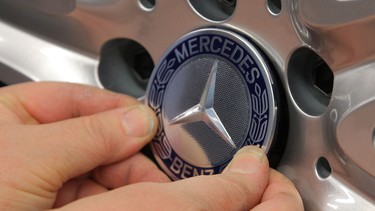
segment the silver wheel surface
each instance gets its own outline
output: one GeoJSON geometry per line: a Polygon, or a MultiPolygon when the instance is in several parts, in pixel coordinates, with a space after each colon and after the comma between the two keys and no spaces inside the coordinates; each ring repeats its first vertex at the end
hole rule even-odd
{"type": "Polygon", "coordinates": [[[153,68],[172,45],[183,36],[197,30],[208,28],[222,28],[240,34],[256,45],[280,82],[278,91],[284,99],[285,115],[278,124],[285,126],[276,128],[286,139],[285,149],[279,153],[277,169],[290,178],[301,193],[306,210],[375,210],[375,0],[339,0],[335,1],[319,0],[180,0],[176,1],[158,0],[16,0],[0,0],[0,82],[8,85],[28,81],[63,81],[87,84],[139,97],[144,95],[153,68]]]}

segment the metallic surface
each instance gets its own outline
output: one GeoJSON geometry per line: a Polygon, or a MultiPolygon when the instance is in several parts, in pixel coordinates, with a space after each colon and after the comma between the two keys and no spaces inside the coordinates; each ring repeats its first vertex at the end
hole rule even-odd
{"type": "Polygon", "coordinates": [[[219,25],[235,29],[251,37],[268,56],[275,67],[284,86],[288,100],[290,125],[287,147],[278,169],[287,175],[296,185],[303,197],[306,209],[311,210],[375,210],[375,200],[374,157],[374,132],[375,66],[375,0],[332,0],[281,0],[282,9],[279,14],[272,13],[264,0],[251,1],[238,0],[233,15],[223,21],[212,21],[197,14],[187,1],[177,1],[157,0],[155,8],[146,10],[137,0],[94,0],[58,1],[59,7],[52,6],[45,0],[39,0],[40,5],[35,6],[35,2],[17,0],[1,0],[0,15],[0,80],[9,84],[29,80],[49,80],[78,82],[102,87],[97,72],[101,47],[109,40],[116,38],[128,38],[142,44],[149,52],[156,63],[167,48],[183,35],[198,28],[219,25]],[[288,76],[289,60],[293,52],[300,47],[305,47],[314,51],[327,62],[335,77],[331,101],[323,113],[319,115],[308,114],[303,107],[298,106],[289,86],[288,76]],[[325,157],[329,162],[332,172],[328,178],[321,178],[317,173],[316,162],[321,157],[325,157]]]}

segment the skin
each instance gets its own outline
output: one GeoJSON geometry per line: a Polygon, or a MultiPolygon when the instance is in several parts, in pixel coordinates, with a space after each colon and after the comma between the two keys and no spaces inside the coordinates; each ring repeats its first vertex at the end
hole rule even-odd
{"type": "Polygon", "coordinates": [[[299,193],[287,178],[269,167],[267,158],[258,147],[246,147],[240,150],[222,174],[211,176],[200,176],[175,182],[171,182],[165,174],[159,170],[155,164],[138,151],[151,140],[157,130],[157,120],[152,111],[131,97],[91,87],[76,84],[44,82],[40,83],[28,83],[0,88],[0,173],[0,210],[31,210],[50,209],[75,210],[222,210],[303,210],[303,205],[299,193]]]}

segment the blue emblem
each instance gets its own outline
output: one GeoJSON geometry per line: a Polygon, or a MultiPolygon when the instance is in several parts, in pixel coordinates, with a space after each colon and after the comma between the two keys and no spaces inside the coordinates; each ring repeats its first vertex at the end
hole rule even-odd
{"type": "Polygon", "coordinates": [[[250,41],[233,32],[220,29],[202,29],[190,33],[181,38],[173,47],[169,49],[160,62],[155,68],[149,82],[146,97],[146,102],[155,112],[159,120],[159,128],[151,146],[154,154],[158,162],[163,169],[172,179],[181,179],[193,176],[216,174],[221,172],[240,148],[247,145],[257,145],[267,151],[272,141],[275,127],[276,108],[272,86],[272,80],[268,68],[261,55],[250,41]]]}

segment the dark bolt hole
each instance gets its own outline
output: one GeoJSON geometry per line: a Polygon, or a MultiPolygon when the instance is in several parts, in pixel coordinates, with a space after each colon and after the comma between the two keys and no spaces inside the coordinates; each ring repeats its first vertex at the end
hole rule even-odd
{"type": "Polygon", "coordinates": [[[218,0],[220,4],[219,5],[219,6],[223,12],[225,12],[227,14],[232,14],[235,8],[236,4],[236,0],[218,0]]]}
{"type": "Polygon", "coordinates": [[[98,74],[100,81],[105,88],[114,91],[127,94],[136,97],[142,97],[145,93],[148,80],[153,70],[154,64],[152,59],[146,48],[136,41],[124,38],[111,40],[104,44],[101,51],[101,57],[98,70],[98,74]]]}
{"type": "Polygon", "coordinates": [[[268,6],[271,11],[275,14],[279,14],[281,10],[282,5],[281,4],[281,0],[268,0],[267,3],[268,1],[268,6]]]}
{"type": "Polygon", "coordinates": [[[327,97],[331,98],[332,89],[333,91],[334,76],[331,70],[327,64],[321,59],[318,59],[316,63],[314,64],[313,69],[313,79],[314,87],[321,93],[327,97]]]}
{"type": "Polygon", "coordinates": [[[236,3],[236,0],[219,0],[220,3],[228,7],[235,7],[236,3]]]}
{"type": "Polygon", "coordinates": [[[140,0],[140,1],[145,8],[151,9],[155,7],[156,1],[154,0],[140,0]]]}
{"type": "Polygon", "coordinates": [[[319,176],[320,177],[323,179],[324,179],[328,178],[331,174],[332,170],[328,161],[325,157],[320,157],[317,162],[316,165],[316,169],[319,176]]]}
{"type": "Polygon", "coordinates": [[[135,53],[134,63],[134,67],[135,71],[141,79],[142,80],[148,80],[150,77],[154,67],[153,62],[153,61],[150,55],[144,48],[139,48],[141,49],[137,49],[135,53]]]}

